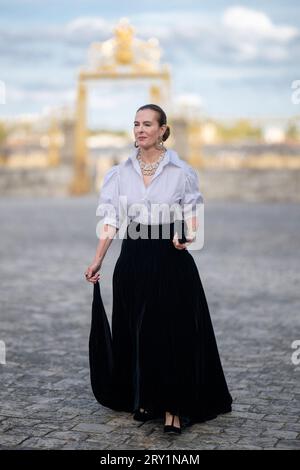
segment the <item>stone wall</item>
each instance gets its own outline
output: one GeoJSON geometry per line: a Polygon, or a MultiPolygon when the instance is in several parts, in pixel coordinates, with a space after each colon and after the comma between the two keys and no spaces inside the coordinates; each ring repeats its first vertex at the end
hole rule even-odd
{"type": "Polygon", "coordinates": [[[51,168],[39,168],[31,169],[27,168],[21,169],[14,169],[2,167],[0,169],[0,195],[17,196],[49,196],[64,195],[68,194],[68,186],[70,182],[72,174],[72,170],[70,166],[66,165],[60,165],[62,166],[51,168]]]}
{"type": "MultiPolygon", "coordinates": [[[[200,187],[206,201],[215,200],[260,201],[289,201],[300,202],[300,170],[245,169],[204,169],[198,170],[200,187]]],[[[1,166],[0,173],[0,195],[25,196],[59,196],[68,194],[68,186],[72,177],[72,168],[65,164],[57,168],[37,169],[9,169],[1,166]]]]}
{"type": "Polygon", "coordinates": [[[276,170],[268,169],[264,170],[258,169],[240,169],[236,170],[220,169],[206,169],[204,170],[198,170],[201,190],[203,192],[205,200],[218,200],[257,201],[283,201],[300,202],[300,170],[276,170]]]}

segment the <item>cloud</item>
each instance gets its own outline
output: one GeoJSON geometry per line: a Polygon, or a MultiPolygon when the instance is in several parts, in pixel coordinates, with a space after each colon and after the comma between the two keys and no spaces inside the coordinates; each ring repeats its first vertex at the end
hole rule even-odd
{"type": "Polygon", "coordinates": [[[66,30],[67,34],[73,34],[77,35],[78,34],[82,35],[99,34],[109,34],[111,29],[111,24],[105,19],[101,17],[78,17],[66,24],[66,30]]]}
{"type": "Polygon", "coordinates": [[[31,105],[33,103],[39,104],[48,103],[57,103],[61,104],[68,103],[73,104],[75,97],[75,90],[73,89],[67,88],[59,90],[45,87],[45,89],[31,89],[20,87],[8,86],[6,96],[7,100],[7,104],[25,103],[30,101],[31,105]]]}
{"type": "Polygon", "coordinates": [[[23,56],[25,61],[31,58],[42,58],[42,54],[51,53],[52,50],[58,47],[62,49],[87,48],[91,42],[105,40],[113,34],[113,24],[102,17],[78,17],[62,25],[52,24],[46,24],[43,27],[24,23],[20,26],[15,26],[13,29],[9,24],[0,26],[1,58],[10,56],[16,54],[21,61],[23,56]]]}
{"type": "Polygon", "coordinates": [[[195,68],[215,64],[228,67],[233,67],[251,64],[272,67],[282,63],[291,63],[300,58],[300,35],[298,29],[289,25],[275,24],[267,14],[259,10],[237,6],[232,6],[213,16],[198,11],[194,12],[177,11],[145,14],[137,14],[131,17],[132,23],[136,28],[137,34],[144,37],[156,36],[160,41],[163,51],[163,59],[168,61],[175,65],[183,66],[192,62],[195,68]]]}
{"type": "Polygon", "coordinates": [[[275,25],[265,13],[240,6],[227,8],[224,13],[221,21],[225,35],[227,45],[231,48],[233,58],[239,61],[248,61],[263,60],[271,62],[276,62],[285,61],[291,58],[290,46],[293,41],[299,39],[299,31],[295,27],[283,25],[275,25]]]}
{"type": "Polygon", "coordinates": [[[67,23],[63,31],[63,38],[64,40],[73,44],[80,44],[84,45],[93,41],[101,41],[105,40],[113,34],[113,30],[114,24],[104,18],[97,16],[99,17],[79,17],[67,23]]]}
{"type": "MultiPolygon", "coordinates": [[[[299,33],[297,28],[287,25],[275,24],[264,12],[240,6],[233,6],[224,10],[218,17],[205,15],[199,12],[186,12],[182,11],[164,12],[131,15],[130,20],[136,31],[137,36],[147,38],[155,36],[160,40],[163,50],[163,59],[177,64],[193,61],[196,67],[199,62],[227,64],[243,63],[264,61],[271,64],[290,61],[295,60],[300,56],[299,33]]],[[[83,54],[91,42],[106,40],[112,36],[114,27],[117,20],[109,20],[100,16],[82,16],[60,25],[52,24],[42,27],[30,27],[26,26],[11,28],[2,26],[0,30],[0,39],[2,58],[15,56],[21,61],[41,59],[53,54],[54,48],[60,48],[60,56],[65,57],[66,63],[71,67],[80,63],[82,56],[76,55],[79,47],[83,54]]]]}
{"type": "MultiPolygon", "coordinates": [[[[208,94],[225,87],[235,96],[245,87],[255,90],[269,89],[270,93],[289,85],[291,76],[297,73],[296,65],[300,59],[300,39],[299,30],[291,25],[275,22],[263,11],[236,5],[208,15],[200,11],[176,10],[146,13],[137,13],[129,17],[138,37],[146,39],[154,36],[158,38],[163,51],[162,62],[169,62],[172,67],[173,92],[177,94],[190,93],[193,100],[198,96],[203,97],[203,103],[209,106],[208,94]]],[[[10,103],[22,103],[25,109],[27,103],[33,103],[38,108],[39,104],[72,102],[75,94],[69,90],[74,88],[79,67],[87,62],[88,46],[93,42],[106,40],[111,37],[118,18],[105,18],[101,16],[80,16],[61,24],[46,23],[42,26],[24,22],[13,27],[7,23],[0,26],[0,57],[3,79],[10,84],[8,99],[10,103]]],[[[107,95],[93,95],[95,109],[114,109],[115,105],[110,96],[115,95],[115,88],[107,89],[107,95]]],[[[120,103],[122,94],[118,93],[117,102],[120,103]]],[[[136,95],[130,91],[130,99],[136,95]]],[[[137,93],[141,86],[136,84],[137,93]]]]}
{"type": "Polygon", "coordinates": [[[261,11],[255,10],[241,6],[236,6],[226,9],[222,17],[222,22],[225,28],[233,34],[235,34],[238,38],[249,39],[253,41],[264,40],[270,40],[282,43],[286,43],[293,39],[299,35],[297,28],[291,26],[275,25],[267,15],[261,11]]]}

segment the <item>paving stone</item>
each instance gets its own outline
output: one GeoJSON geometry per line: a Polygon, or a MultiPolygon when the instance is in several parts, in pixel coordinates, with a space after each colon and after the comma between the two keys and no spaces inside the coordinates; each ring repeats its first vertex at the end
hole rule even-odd
{"type": "Polygon", "coordinates": [[[18,447],[21,449],[56,449],[58,450],[63,448],[67,443],[67,442],[60,439],[40,438],[36,437],[32,437],[27,439],[18,447]]]}
{"type": "MultiPolygon", "coordinates": [[[[0,448],[33,449],[187,449],[299,449],[300,368],[291,364],[292,342],[299,339],[300,281],[298,253],[300,249],[300,206],[292,203],[271,203],[223,202],[207,204],[205,210],[205,247],[199,252],[192,252],[205,290],[228,385],[234,399],[232,412],[205,423],[198,423],[184,430],[180,436],[164,436],[162,422],[136,423],[128,413],[119,413],[102,406],[95,400],[90,385],[88,347],[91,313],[92,287],[83,278],[83,271],[94,255],[95,237],[94,196],[57,199],[53,198],[38,199],[0,198],[1,233],[0,256],[1,340],[5,341],[7,364],[1,365],[0,416],[0,448]],[[75,250],[70,250],[70,233],[64,229],[72,226],[72,244],[75,250]]],[[[114,266],[121,248],[121,240],[114,240],[106,256],[102,269],[102,290],[108,317],[111,322],[112,300],[111,283],[114,266]]]]}
{"type": "Polygon", "coordinates": [[[296,423],[298,420],[299,419],[295,416],[288,416],[283,414],[280,414],[276,415],[268,415],[264,416],[263,421],[280,422],[286,423],[287,422],[292,423],[296,423]]]}
{"type": "Polygon", "coordinates": [[[248,437],[243,437],[235,443],[237,444],[235,445],[250,446],[248,445],[253,446],[252,445],[264,448],[268,447],[273,448],[279,440],[276,438],[266,437],[260,436],[254,437],[250,436],[248,437]]]}
{"type": "Polygon", "coordinates": [[[275,430],[271,429],[273,430],[267,430],[262,433],[263,436],[274,436],[280,439],[291,440],[292,440],[296,439],[299,433],[298,432],[279,430],[275,430]]]}
{"type": "Polygon", "coordinates": [[[57,439],[71,441],[83,441],[89,437],[89,433],[80,432],[76,432],[72,431],[52,431],[48,432],[47,437],[47,439],[57,439]]]}
{"type": "Polygon", "coordinates": [[[1,441],[0,439],[1,444],[3,447],[8,449],[16,446],[21,444],[26,438],[27,440],[27,434],[10,434],[6,433],[1,435],[1,441]]]}
{"type": "Polygon", "coordinates": [[[294,431],[298,433],[300,436],[300,423],[286,423],[288,424],[284,424],[281,429],[283,431],[294,431]]]}
{"type": "Polygon", "coordinates": [[[5,431],[5,436],[9,435],[13,435],[18,436],[16,435],[35,437],[43,437],[47,435],[50,431],[49,429],[41,428],[37,428],[33,427],[31,428],[27,426],[25,427],[21,425],[17,427],[12,427],[9,429],[5,431]]]}
{"type": "Polygon", "coordinates": [[[280,439],[276,445],[275,447],[278,449],[300,450],[300,440],[288,440],[280,439]]]}
{"type": "Polygon", "coordinates": [[[73,428],[73,432],[74,431],[93,432],[98,434],[107,433],[112,431],[116,428],[114,426],[92,423],[82,423],[77,425],[73,428]]]}

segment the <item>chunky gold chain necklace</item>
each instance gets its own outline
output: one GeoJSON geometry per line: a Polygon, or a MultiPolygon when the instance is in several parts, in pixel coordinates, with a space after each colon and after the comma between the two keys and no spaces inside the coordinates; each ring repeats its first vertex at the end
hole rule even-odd
{"type": "Polygon", "coordinates": [[[165,147],[163,151],[156,162],[152,163],[145,163],[142,159],[140,153],[140,148],[137,155],[137,159],[139,162],[140,167],[143,175],[145,175],[150,176],[154,174],[160,163],[163,159],[165,155],[166,151],[165,147]]]}

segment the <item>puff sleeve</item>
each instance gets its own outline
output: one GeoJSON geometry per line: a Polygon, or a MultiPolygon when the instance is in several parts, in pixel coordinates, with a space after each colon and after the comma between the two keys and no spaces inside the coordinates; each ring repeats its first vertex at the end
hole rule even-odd
{"type": "Polygon", "coordinates": [[[199,179],[197,171],[188,164],[185,169],[185,180],[184,193],[181,200],[181,203],[183,210],[184,219],[187,219],[198,214],[199,206],[204,203],[203,195],[200,191],[199,183],[199,179]]]}
{"type": "Polygon", "coordinates": [[[119,172],[118,165],[114,165],[107,171],[104,177],[98,201],[98,205],[96,211],[96,215],[103,218],[103,224],[108,224],[113,226],[119,229],[120,225],[119,214],[119,172]]]}

